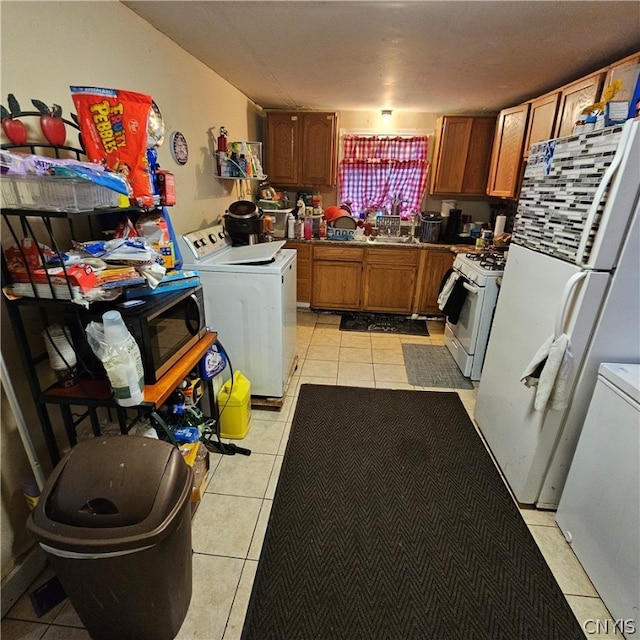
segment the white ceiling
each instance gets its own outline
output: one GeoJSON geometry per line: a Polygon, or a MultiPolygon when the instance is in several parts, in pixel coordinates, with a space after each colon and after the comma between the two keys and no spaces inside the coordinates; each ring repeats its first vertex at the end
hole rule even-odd
{"type": "Polygon", "coordinates": [[[640,49],[640,5],[639,1],[523,0],[510,1],[418,0],[399,2],[375,1],[223,1],[121,0],[127,6],[264,108],[328,109],[341,111],[386,109],[447,113],[497,110],[537,96],[640,49]]]}

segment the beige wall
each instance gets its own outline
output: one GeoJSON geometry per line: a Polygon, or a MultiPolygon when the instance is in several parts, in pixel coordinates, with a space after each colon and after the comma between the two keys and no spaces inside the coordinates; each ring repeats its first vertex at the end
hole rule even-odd
{"type": "MultiPolygon", "coordinates": [[[[174,162],[166,144],[159,149],[160,166],[175,173],[178,204],[170,212],[177,233],[209,224],[222,215],[229,204],[241,196],[238,181],[221,181],[214,178],[209,129],[213,126],[216,138],[221,124],[227,128],[231,139],[262,140],[261,110],[238,91],[118,2],[0,2],[1,33],[0,102],[6,106],[7,94],[14,93],[23,110],[32,110],[31,99],[36,98],[48,104],[60,104],[66,118],[74,110],[68,86],[73,84],[126,89],[151,94],[163,113],[168,133],[174,130],[184,132],[191,156],[183,168],[174,162]]],[[[27,515],[26,504],[21,492],[20,479],[29,473],[29,467],[15,428],[15,420],[2,394],[2,517],[1,566],[3,579],[12,571],[23,553],[33,544],[24,527],[27,515]]],[[[25,419],[32,429],[43,466],[49,464],[28,390],[23,377],[3,302],[2,317],[2,349],[17,395],[23,400],[25,419]]]]}

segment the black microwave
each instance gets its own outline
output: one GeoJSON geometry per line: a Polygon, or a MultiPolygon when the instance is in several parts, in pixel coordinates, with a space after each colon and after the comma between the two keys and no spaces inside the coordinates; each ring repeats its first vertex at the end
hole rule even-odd
{"type": "Polygon", "coordinates": [[[102,315],[105,311],[115,309],[120,312],[127,327],[139,346],[143,364],[145,384],[154,384],[186,354],[206,333],[202,286],[162,294],[159,294],[121,303],[94,303],[89,310],[79,310],[80,328],[77,322],[69,323],[75,326],[74,344],[80,352],[79,365],[88,369],[91,374],[104,376],[104,369],[88,345],[85,335],[77,335],[78,328],[84,333],[84,329],[90,321],[102,322],[102,315]]]}

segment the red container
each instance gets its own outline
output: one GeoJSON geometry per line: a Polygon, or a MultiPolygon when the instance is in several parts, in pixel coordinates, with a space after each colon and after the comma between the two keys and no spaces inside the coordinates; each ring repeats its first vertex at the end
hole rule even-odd
{"type": "Polygon", "coordinates": [[[173,174],[164,170],[158,170],[156,173],[159,192],[161,203],[162,205],[171,206],[176,204],[175,183],[175,178],[173,174]]]}

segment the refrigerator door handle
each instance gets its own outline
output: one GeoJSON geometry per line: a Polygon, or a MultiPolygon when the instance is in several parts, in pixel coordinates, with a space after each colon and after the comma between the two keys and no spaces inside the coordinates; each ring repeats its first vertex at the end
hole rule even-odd
{"type": "Polygon", "coordinates": [[[561,297],[560,304],[557,310],[556,317],[554,335],[554,339],[557,340],[563,333],[563,329],[565,321],[565,317],[569,303],[571,299],[573,291],[579,282],[585,278],[588,273],[585,271],[581,271],[571,276],[565,285],[561,297]]]}
{"type": "MultiPolygon", "coordinates": [[[[583,267],[587,261],[586,252],[591,230],[605,194],[609,187],[622,161],[624,155],[622,151],[626,146],[627,141],[631,133],[631,127],[632,121],[628,121],[624,127],[618,145],[618,150],[606,171],[597,189],[590,207],[585,221],[584,228],[576,256],[576,264],[583,267]]],[[[603,210],[603,217],[598,228],[604,227],[605,219],[603,210]]]]}
{"type": "Polygon", "coordinates": [[[465,281],[462,286],[469,292],[476,295],[478,294],[480,289],[478,287],[474,287],[474,286],[465,281]]]}

